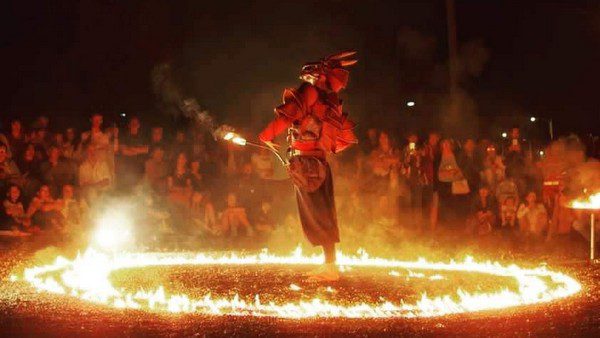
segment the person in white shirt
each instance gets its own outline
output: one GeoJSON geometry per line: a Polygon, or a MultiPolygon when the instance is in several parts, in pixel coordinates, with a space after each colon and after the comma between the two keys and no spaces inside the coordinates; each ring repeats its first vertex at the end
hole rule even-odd
{"type": "Polygon", "coordinates": [[[88,199],[92,199],[101,193],[111,189],[114,180],[112,173],[107,163],[98,158],[97,150],[93,146],[89,146],[86,151],[87,155],[86,160],[79,166],[79,182],[82,189],[88,197],[88,199]]]}
{"type": "Polygon", "coordinates": [[[548,227],[548,222],[547,211],[542,203],[537,203],[537,196],[535,192],[531,191],[526,195],[526,202],[521,204],[517,212],[517,216],[519,223],[520,230],[524,233],[531,236],[537,237],[542,235],[544,231],[546,231],[548,227]]]}

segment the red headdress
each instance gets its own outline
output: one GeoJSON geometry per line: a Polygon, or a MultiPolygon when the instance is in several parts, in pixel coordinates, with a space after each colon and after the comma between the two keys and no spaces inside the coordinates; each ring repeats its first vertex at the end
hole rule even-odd
{"type": "Polygon", "coordinates": [[[336,93],[345,88],[348,82],[349,72],[344,67],[352,66],[357,63],[357,60],[348,58],[356,54],[356,51],[346,51],[331,55],[319,61],[307,63],[303,66],[300,74],[300,78],[305,81],[313,84],[321,89],[336,92],[336,93]]]}

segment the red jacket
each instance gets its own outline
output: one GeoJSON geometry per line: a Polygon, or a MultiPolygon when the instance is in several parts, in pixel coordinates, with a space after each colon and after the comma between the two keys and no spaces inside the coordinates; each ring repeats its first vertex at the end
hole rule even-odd
{"type": "Polygon", "coordinates": [[[322,150],[328,153],[339,153],[351,145],[357,143],[357,139],[353,131],[355,125],[343,111],[341,101],[336,92],[327,92],[308,83],[304,83],[297,89],[285,89],[283,95],[283,104],[274,109],[276,117],[258,136],[263,141],[271,141],[278,135],[294,125],[297,129],[300,137],[291,144],[292,148],[303,151],[322,150]]]}

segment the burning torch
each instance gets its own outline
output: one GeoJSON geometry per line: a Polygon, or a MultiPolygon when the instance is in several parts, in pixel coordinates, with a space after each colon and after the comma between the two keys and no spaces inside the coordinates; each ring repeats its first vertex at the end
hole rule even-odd
{"type": "Polygon", "coordinates": [[[238,134],[232,131],[226,131],[222,138],[226,141],[231,142],[240,146],[251,146],[259,148],[268,150],[276,156],[283,166],[287,166],[289,164],[279,153],[274,147],[269,146],[250,141],[247,140],[238,134]]]}

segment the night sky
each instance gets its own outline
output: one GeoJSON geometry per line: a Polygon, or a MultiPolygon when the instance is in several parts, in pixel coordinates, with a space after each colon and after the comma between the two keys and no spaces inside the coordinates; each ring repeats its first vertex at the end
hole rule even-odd
{"type": "MultiPolygon", "coordinates": [[[[151,123],[170,120],[153,91],[151,73],[156,64],[170,63],[175,80],[185,95],[194,97],[220,121],[255,128],[272,117],[272,108],[280,102],[283,87],[296,85],[298,70],[302,64],[343,49],[357,49],[361,63],[353,68],[345,107],[363,126],[382,125],[405,132],[411,129],[423,131],[436,126],[447,89],[447,62],[446,13],[444,1],[401,3],[397,1],[85,1],[8,1],[3,3],[1,27],[3,89],[0,110],[3,117],[20,115],[26,118],[43,113],[58,122],[84,123],[91,112],[104,112],[109,118],[121,111],[138,114],[151,123]],[[413,110],[404,105],[409,98],[418,102],[413,110]]],[[[467,109],[481,119],[470,126],[485,135],[512,124],[525,124],[529,115],[553,118],[559,134],[576,131],[581,134],[598,131],[599,106],[597,101],[600,75],[600,3],[571,1],[561,3],[489,1],[456,1],[457,37],[467,59],[478,71],[461,79],[461,87],[474,105],[467,109]]],[[[541,124],[532,130],[543,136],[544,129],[541,124]]]]}

